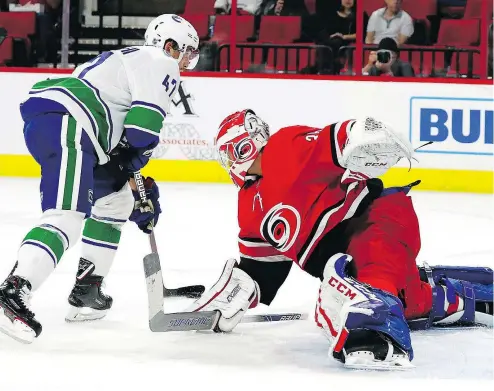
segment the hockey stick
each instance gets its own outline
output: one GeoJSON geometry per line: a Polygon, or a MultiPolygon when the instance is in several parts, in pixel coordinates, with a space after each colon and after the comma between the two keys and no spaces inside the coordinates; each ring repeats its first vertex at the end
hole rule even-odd
{"type": "MultiPolygon", "coordinates": [[[[149,319],[149,326],[151,331],[156,332],[204,330],[215,330],[220,317],[220,311],[191,312],[169,313],[164,313],[164,297],[160,288],[163,284],[161,268],[159,257],[154,253],[146,256],[143,261],[147,287],[148,297],[149,319]]],[[[266,322],[273,322],[295,320],[304,320],[308,318],[308,314],[292,313],[280,314],[256,315],[246,316],[242,319],[241,323],[266,322]]]]}
{"type": "MultiPolygon", "coordinates": [[[[198,285],[186,286],[173,289],[166,288],[163,284],[163,297],[176,297],[199,298],[204,292],[206,288],[202,285],[198,285]]],[[[136,184],[137,190],[140,198],[143,203],[147,202],[146,192],[142,175],[139,171],[134,173],[134,180],[136,184]]],[[[157,246],[154,231],[149,234],[149,241],[152,253],[158,257],[158,261],[159,263],[159,258],[157,246]]]]}

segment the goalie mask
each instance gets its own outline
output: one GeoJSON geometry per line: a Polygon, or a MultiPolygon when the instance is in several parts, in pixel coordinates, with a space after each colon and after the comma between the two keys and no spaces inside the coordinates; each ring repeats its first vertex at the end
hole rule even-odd
{"type": "Polygon", "coordinates": [[[245,182],[245,178],[249,169],[267,142],[270,136],[268,124],[261,120],[252,110],[248,109],[230,115],[222,121],[215,142],[215,146],[218,152],[218,159],[221,165],[228,171],[231,178],[237,187],[241,188],[245,182]]]}

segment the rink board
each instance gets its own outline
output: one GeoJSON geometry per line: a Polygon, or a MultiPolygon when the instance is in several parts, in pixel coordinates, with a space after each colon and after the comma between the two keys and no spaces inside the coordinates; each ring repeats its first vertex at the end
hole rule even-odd
{"type": "MultiPolygon", "coordinates": [[[[321,127],[340,120],[371,115],[386,121],[406,134],[416,148],[429,140],[435,143],[418,151],[411,172],[405,162],[385,175],[387,185],[402,185],[418,179],[422,179],[421,190],[434,190],[487,193],[493,193],[493,108],[492,85],[477,83],[473,84],[459,83],[385,82],[372,79],[361,80],[322,78],[255,77],[251,75],[235,76],[208,73],[206,77],[202,74],[194,74],[184,78],[171,106],[171,110],[165,121],[160,144],[156,149],[154,158],[144,172],[158,180],[178,182],[229,182],[228,176],[215,160],[215,153],[212,143],[219,123],[230,113],[245,108],[251,108],[270,124],[272,132],[285,126],[299,124],[321,127]]],[[[39,168],[27,152],[22,135],[23,123],[17,107],[26,97],[30,87],[37,81],[64,75],[43,73],[4,72],[0,71],[0,116],[2,123],[0,130],[0,176],[39,177],[39,168]]],[[[279,161],[283,165],[283,155],[279,161]]]]}

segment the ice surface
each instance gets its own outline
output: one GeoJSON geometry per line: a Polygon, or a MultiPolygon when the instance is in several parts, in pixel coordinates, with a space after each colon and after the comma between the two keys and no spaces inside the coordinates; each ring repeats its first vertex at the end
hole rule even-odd
{"type": "MultiPolygon", "coordinates": [[[[278,324],[256,324],[242,325],[229,335],[202,333],[151,333],[147,326],[147,307],[142,258],[148,251],[147,238],[131,224],[125,227],[118,256],[107,280],[107,291],[114,297],[114,307],[104,320],[92,323],[68,324],[64,322],[68,295],[72,286],[77,266],[78,245],[67,254],[55,272],[33,298],[33,308],[43,326],[43,334],[31,345],[22,345],[0,334],[0,391],[15,385],[15,390],[87,390],[143,390],[152,386],[154,390],[181,389],[221,390],[314,389],[333,391],[337,388],[395,390],[424,387],[441,389],[491,387],[494,383],[494,337],[491,329],[419,332],[412,335],[416,369],[403,373],[356,371],[345,370],[327,356],[328,343],[311,320],[278,324]]],[[[163,212],[156,233],[162,260],[165,282],[169,287],[201,283],[208,286],[215,282],[226,258],[237,256],[236,191],[232,185],[214,185],[161,184],[163,212]]],[[[493,211],[492,196],[415,192],[413,196],[423,232],[421,257],[431,264],[472,265],[494,265],[493,211]]],[[[0,178],[0,281],[9,273],[15,260],[18,246],[26,232],[35,224],[40,213],[37,180],[0,178]]],[[[294,268],[271,308],[261,308],[257,312],[298,311],[312,314],[319,282],[294,268]]],[[[184,308],[189,301],[182,299],[167,299],[169,310],[184,308]]]]}

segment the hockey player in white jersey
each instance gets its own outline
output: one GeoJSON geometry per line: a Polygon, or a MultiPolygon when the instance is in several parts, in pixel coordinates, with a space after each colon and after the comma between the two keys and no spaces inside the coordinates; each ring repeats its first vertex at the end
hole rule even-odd
{"type": "Polygon", "coordinates": [[[103,53],[91,61],[78,67],[70,77],[45,80],[34,85],[20,108],[24,123],[24,137],[30,153],[41,166],[42,174],[40,189],[43,213],[37,225],[27,233],[20,247],[16,265],[11,273],[0,287],[0,331],[22,342],[30,343],[41,333],[42,327],[31,310],[29,301],[32,292],[38,289],[53,271],[65,253],[78,239],[82,228],[82,252],[75,286],[68,301],[73,308],[67,319],[76,321],[81,307],[88,307],[94,310],[93,318],[102,317],[111,306],[113,300],[101,291],[101,285],[111,266],[119,243],[122,225],[130,218],[147,234],[156,223],[160,212],[158,187],[152,178],[146,178],[147,205],[141,203],[131,176],[146,165],[154,148],[159,143],[159,135],[171,101],[180,83],[180,72],[192,68],[197,64],[199,39],[193,26],[180,16],[165,14],[153,20],[147,29],[144,46],[127,48],[103,53]]]}

